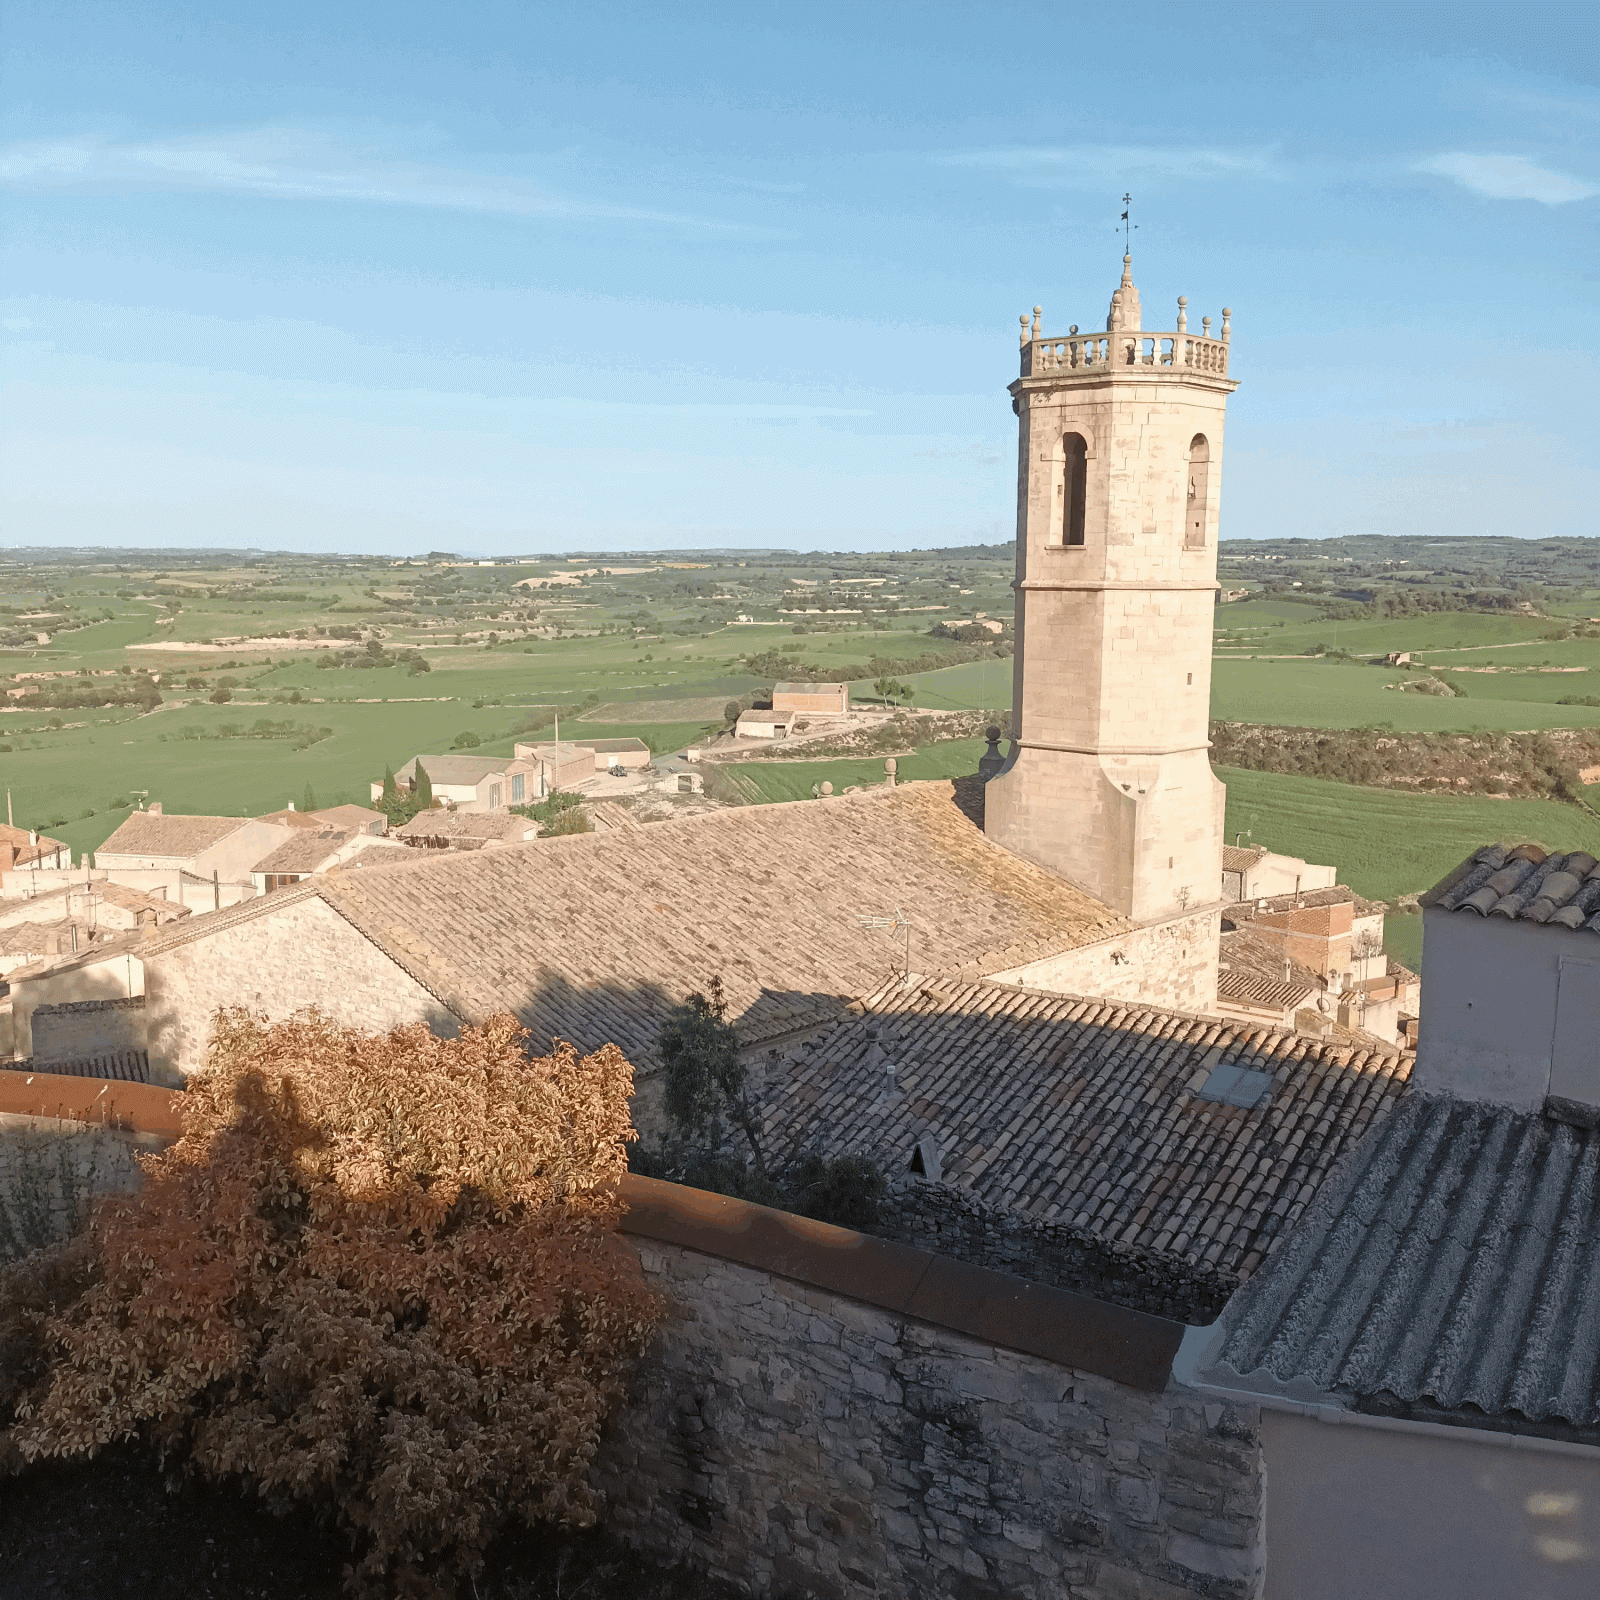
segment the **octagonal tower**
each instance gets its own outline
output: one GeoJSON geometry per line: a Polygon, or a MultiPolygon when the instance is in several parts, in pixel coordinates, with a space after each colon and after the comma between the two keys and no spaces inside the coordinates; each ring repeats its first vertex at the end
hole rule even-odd
{"type": "Polygon", "coordinates": [[[1199,335],[1187,328],[1186,300],[1180,297],[1174,331],[1145,332],[1128,255],[1103,333],[1042,337],[1039,310],[1022,318],[1021,375],[1010,387],[1019,430],[1013,727],[1009,756],[985,787],[986,832],[996,841],[1060,874],[1139,924],[1213,911],[1220,896],[1224,790],[1210,769],[1208,725],[1225,404],[1237,382],[1229,376],[1230,310],[1213,336],[1208,316],[1199,335]]]}

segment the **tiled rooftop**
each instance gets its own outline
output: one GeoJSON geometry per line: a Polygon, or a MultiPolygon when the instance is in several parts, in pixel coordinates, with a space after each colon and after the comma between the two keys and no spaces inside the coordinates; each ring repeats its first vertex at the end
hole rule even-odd
{"type": "Polygon", "coordinates": [[[307,811],[286,809],[264,815],[256,820],[292,827],[311,830],[339,827],[355,832],[383,831],[384,815],[378,811],[352,803],[307,811]]]}
{"type": "Polygon", "coordinates": [[[436,852],[423,860],[315,877],[271,895],[190,919],[137,943],[142,959],[318,895],[464,1020],[510,1008],[539,1035],[565,1037],[586,1048],[615,1041],[640,1068],[654,1065],[654,1038],[665,1010],[718,975],[746,1043],[769,1039],[834,1018],[844,1003],[872,990],[904,962],[900,929],[864,926],[862,919],[904,912],[911,924],[913,965],[933,970],[998,971],[1125,932],[1127,924],[1107,907],[988,840],[973,822],[961,784],[929,781],[818,801],[718,809],[636,829],[559,837],[482,852],[436,852]]]}
{"type": "Polygon", "coordinates": [[[1483,847],[1420,900],[1422,904],[1448,910],[1600,932],[1600,864],[1593,855],[1581,852],[1547,854],[1539,845],[1510,846],[1494,844],[1483,847]]]}
{"type": "Polygon", "coordinates": [[[1317,973],[1284,955],[1282,948],[1263,940],[1245,928],[1224,930],[1219,944],[1218,997],[1281,1008],[1298,1007],[1325,988],[1317,973]]]}
{"type": "Polygon", "coordinates": [[[247,818],[139,812],[133,812],[96,851],[96,857],[107,855],[189,858],[216,844],[247,824],[247,818]]]}
{"type": "Polygon", "coordinates": [[[473,813],[440,808],[421,812],[409,822],[393,831],[392,836],[403,840],[433,838],[487,840],[506,842],[521,842],[535,836],[538,826],[528,818],[505,811],[473,813]]]}
{"type": "Polygon", "coordinates": [[[877,990],[852,1017],[792,1048],[772,1076],[765,1128],[776,1160],[813,1148],[869,1154],[893,1170],[906,1169],[919,1138],[935,1137],[944,1180],[995,1206],[1082,1227],[1115,1241],[1168,1251],[1194,1264],[1247,1275],[1300,1216],[1332,1162],[1395,1100],[1409,1074],[1410,1060],[1391,1053],[1330,1047],[1289,1031],[1102,1000],[1065,998],[1002,985],[929,979],[904,990],[896,978],[877,990]],[[1271,1075],[1271,1094],[1251,1111],[1198,1098],[1197,1093],[1220,1065],[1271,1075]]]}
{"type": "Polygon", "coordinates": [[[1313,909],[1346,903],[1351,903],[1355,916],[1371,916],[1386,912],[1385,904],[1364,899],[1346,885],[1257,898],[1253,897],[1224,907],[1224,918],[1235,921],[1247,921],[1262,913],[1278,913],[1300,909],[1313,909]]]}
{"type": "Polygon", "coordinates": [[[330,828],[317,831],[299,830],[254,865],[251,870],[258,874],[312,873],[319,869],[342,847],[357,835],[345,829],[330,828]]]}
{"type": "Polygon", "coordinates": [[[1269,852],[1264,848],[1246,848],[1224,845],[1223,850],[1223,871],[1228,872],[1243,872],[1258,864],[1269,852]]]}
{"type": "Polygon", "coordinates": [[[1200,1374],[1210,1382],[1305,1386],[1363,1408],[1600,1442],[1600,1134],[1484,1103],[1407,1094],[1329,1178],[1301,1225],[1223,1315],[1221,1344],[1200,1374]]]}
{"type": "Polygon", "coordinates": [[[397,780],[408,783],[414,778],[417,761],[421,761],[431,783],[437,784],[474,786],[487,776],[502,773],[514,762],[512,757],[484,757],[459,754],[424,754],[414,758],[396,773],[397,780]]]}

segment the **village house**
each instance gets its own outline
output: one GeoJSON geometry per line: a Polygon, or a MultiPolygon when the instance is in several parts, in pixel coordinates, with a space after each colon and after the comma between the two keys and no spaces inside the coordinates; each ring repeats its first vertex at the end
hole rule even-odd
{"type": "Polygon", "coordinates": [[[312,876],[359,864],[364,866],[375,859],[394,859],[403,846],[391,838],[337,827],[307,828],[291,825],[291,835],[253,866],[250,879],[258,895],[275,892],[312,876]]]}
{"type": "Polygon", "coordinates": [[[772,693],[772,711],[777,712],[792,712],[802,716],[823,716],[844,717],[849,713],[849,685],[845,683],[802,682],[777,682],[772,693]]]}
{"type": "Polygon", "coordinates": [[[41,835],[36,831],[17,828],[9,825],[0,825],[0,873],[11,871],[46,870],[71,868],[71,850],[64,842],[41,835]]]}
{"type": "Polygon", "coordinates": [[[1338,869],[1332,866],[1319,865],[1261,848],[1250,849],[1223,845],[1223,900],[1231,902],[1250,901],[1274,896],[1335,887],[1338,869]]]}
{"type": "Polygon", "coordinates": [[[1430,967],[1411,1089],[1333,1169],[1300,1223],[1212,1327],[1192,1329],[1175,1369],[1182,1382],[1261,1407],[1261,1453],[1272,1489],[1264,1507],[1269,1593],[1304,1600],[1440,1600],[1465,1594],[1582,1597],[1594,1592],[1594,1551],[1600,1547],[1600,1276],[1592,1267],[1600,1237],[1600,1055],[1594,1047],[1600,1004],[1600,870],[1593,855],[1494,845],[1479,851],[1422,898],[1430,967]]]}
{"type": "MultiPolygon", "coordinates": [[[[458,753],[416,756],[395,774],[397,786],[403,791],[413,791],[419,762],[427,773],[435,801],[466,811],[494,811],[538,797],[539,767],[522,756],[521,747],[514,758],[477,756],[458,753]]],[[[376,802],[382,798],[383,782],[372,782],[370,798],[376,802]]]]}
{"type": "Polygon", "coordinates": [[[306,811],[297,810],[291,802],[285,809],[262,816],[259,820],[277,825],[306,829],[340,828],[351,832],[381,838],[387,831],[387,819],[382,812],[353,804],[346,804],[306,811]]]}
{"type": "Polygon", "coordinates": [[[164,890],[168,899],[193,910],[217,909],[253,897],[258,891],[251,876],[257,862],[292,837],[292,828],[269,821],[244,817],[166,814],[158,802],[145,810],[131,813],[94,854],[94,869],[113,882],[150,892],[164,890]]]}
{"type": "Polygon", "coordinates": [[[593,752],[592,746],[566,741],[537,743],[519,743],[513,746],[516,758],[529,766],[525,798],[530,802],[545,798],[558,791],[570,792],[591,777],[602,765],[593,752]]]}

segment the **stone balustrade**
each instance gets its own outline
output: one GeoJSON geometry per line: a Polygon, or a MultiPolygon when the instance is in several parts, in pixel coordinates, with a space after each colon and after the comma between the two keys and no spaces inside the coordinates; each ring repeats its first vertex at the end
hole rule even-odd
{"type": "Polygon", "coordinates": [[[1197,336],[1186,331],[1152,332],[1127,330],[1088,334],[1073,333],[1061,338],[1041,337],[1025,328],[1021,351],[1021,376],[1093,376],[1109,368],[1148,367],[1182,370],[1226,376],[1228,371],[1229,333],[1226,311],[1220,338],[1197,336]]]}

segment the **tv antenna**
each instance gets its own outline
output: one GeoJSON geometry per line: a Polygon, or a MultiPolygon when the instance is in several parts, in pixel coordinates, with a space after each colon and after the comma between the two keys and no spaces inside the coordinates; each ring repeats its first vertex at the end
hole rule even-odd
{"type": "Polygon", "coordinates": [[[1131,231],[1136,231],[1138,226],[1130,223],[1131,209],[1131,194],[1125,192],[1122,201],[1124,207],[1120,220],[1124,228],[1125,238],[1125,254],[1131,255],[1131,231]]]}
{"type": "Polygon", "coordinates": [[[904,937],[904,964],[902,976],[902,986],[910,986],[910,961],[909,957],[911,930],[911,923],[897,906],[893,917],[861,915],[857,919],[858,923],[865,928],[882,928],[903,931],[904,937]]]}

